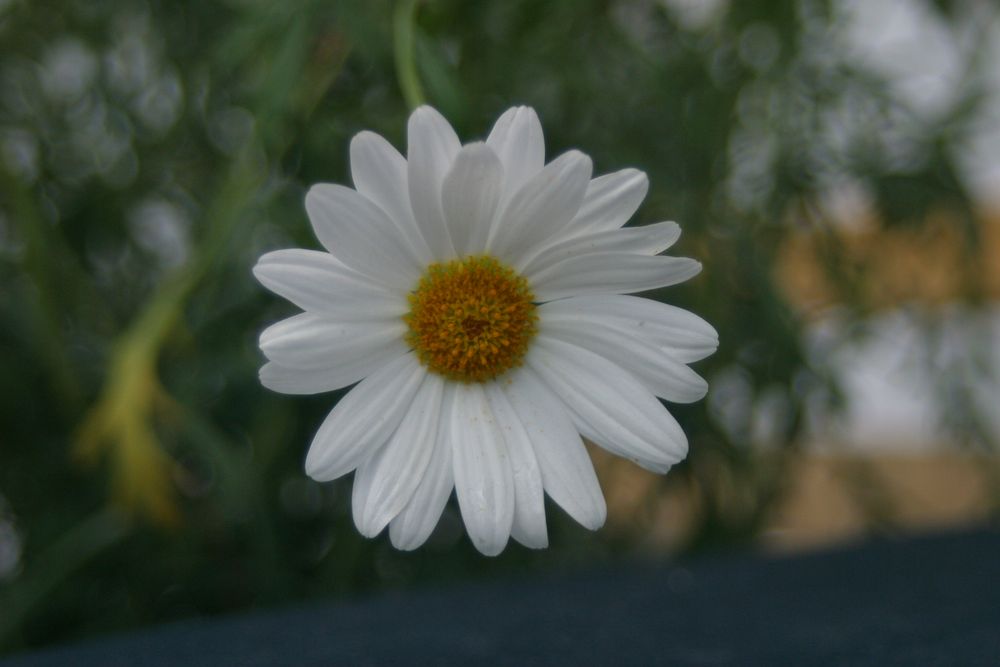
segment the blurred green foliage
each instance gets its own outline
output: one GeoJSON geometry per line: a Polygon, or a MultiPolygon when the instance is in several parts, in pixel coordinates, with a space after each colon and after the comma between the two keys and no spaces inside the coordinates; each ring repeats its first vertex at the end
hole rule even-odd
{"type": "MultiPolygon", "coordinates": [[[[524,102],[540,111],[550,157],[576,146],[593,156],[598,173],[635,165],[649,173],[652,189],[635,222],[676,219],[685,231],[677,252],[704,260],[705,272],[695,282],[653,295],[702,314],[720,330],[721,349],[697,368],[710,379],[724,372],[739,378],[748,405],[765,394],[782,405],[774,436],[782,451],[796,446],[808,396],[837,400],[828,369],[807,360],[800,321],[774,279],[776,252],[798,225],[827,225],[816,202],[838,179],[855,178],[873,192],[886,224],[918,224],[928,211],[945,206],[975,234],[978,224],[952,155],[979,96],[971,56],[967,89],[947,112],[930,119],[909,111],[879,75],[839,55],[836,5],[824,0],[710,3],[717,10],[694,22],[661,2],[597,0],[272,3],[265,0],[5,0],[0,15],[0,649],[15,649],[174,618],[436,580],[582,564],[634,551],[637,538],[608,532],[589,534],[550,507],[551,549],[537,554],[512,545],[498,560],[482,559],[466,542],[454,507],[426,547],[410,555],[355,534],[349,513],[349,480],[319,486],[301,472],[306,445],[336,396],[284,398],[258,386],[256,334],[293,308],[259,289],[249,270],[261,252],[280,247],[315,247],[302,205],[305,188],[318,181],[348,182],[347,147],[353,133],[371,128],[402,148],[408,107],[422,96],[442,111],[466,140],[482,136],[505,107],[524,102]]],[[[691,437],[691,458],[662,482],[692,485],[701,496],[693,546],[751,539],[783,489],[784,458],[753,449],[750,410],[719,416],[707,401],[673,410],[691,437]]],[[[937,2],[942,21],[957,21],[955,3],[937,2]]],[[[829,271],[841,281],[836,245],[830,241],[829,271]]]]}

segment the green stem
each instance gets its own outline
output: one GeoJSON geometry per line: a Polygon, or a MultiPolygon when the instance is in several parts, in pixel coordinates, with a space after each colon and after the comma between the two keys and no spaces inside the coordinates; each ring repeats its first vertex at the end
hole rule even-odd
{"type": "MultiPolygon", "coordinates": [[[[274,161],[278,161],[291,140],[274,129],[283,126],[276,115],[269,125],[277,136],[256,134],[230,165],[203,214],[204,232],[192,257],[159,285],[133,321],[115,342],[107,378],[100,396],[80,422],[75,451],[85,460],[93,460],[109,449],[119,468],[116,474],[140,482],[122,484],[121,494],[129,507],[149,513],[153,518],[169,524],[174,518],[173,504],[165,481],[164,458],[152,422],[156,410],[170,407],[173,401],[159,383],[155,369],[160,352],[181,320],[185,305],[194,290],[210,281],[211,274],[219,269],[246,217],[245,213],[259,195],[267,174],[262,152],[269,139],[276,145],[274,161]]],[[[345,47],[326,54],[337,70],[346,55],[345,47]]],[[[321,80],[328,85],[335,77],[335,72],[325,72],[321,80]]],[[[281,116],[293,113],[295,109],[290,107],[281,116]]]]}
{"type": "Polygon", "coordinates": [[[25,243],[26,251],[23,263],[24,270],[32,279],[37,289],[37,297],[34,309],[41,335],[39,340],[44,358],[59,398],[60,409],[67,414],[75,414],[81,403],[82,393],[69,357],[60,319],[62,310],[56,296],[65,289],[49,269],[60,262],[52,257],[62,247],[53,239],[31,193],[15,177],[0,168],[0,187],[10,208],[11,217],[25,243]]]}
{"type": "Polygon", "coordinates": [[[393,23],[395,63],[400,86],[405,100],[410,109],[414,109],[425,103],[425,99],[416,64],[414,43],[415,39],[415,27],[416,13],[418,0],[402,0],[397,4],[394,14],[393,23]]]}
{"type": "Polygon", "coordinates": [[[178,320],[187,297],[206,277],[232,239],[238,222],[260,186],[263,176],[253,159],[253,148],[247,148],[235,161],[227,174],[218,194],[204,212],[208,229],[193,258],[164,282],[151,298],[141,315],[125,334],[123,344],[141,346],[155,356],[178,320]]]}

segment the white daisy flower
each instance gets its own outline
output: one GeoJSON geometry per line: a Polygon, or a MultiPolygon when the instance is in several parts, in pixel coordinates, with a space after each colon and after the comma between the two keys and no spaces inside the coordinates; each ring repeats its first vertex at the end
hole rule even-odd
{"type": "Polygon", "coordinates": [[[500,554],[511,537],[532,549],[548,546],[543,492],[584,527],[597,530],[606,518],[605,500],[581,437],[660,474],[687,456],[687,436],[657,397],[682,404],[705,396],[707,383],[686,365],[714,352],[718,335],[708,323],[683,309],[624,294],[677,284],[700,272],[696,260],[658,255],[676,242],[681,230],[673,221],[622,229],[647,193],[648,181],[643,173],[630,168],[592,179],[591,159],[574,149],[545,164],[542,127],[532,108],[511,108],[498,119],[486,141],[462,145],[448,121],[426,105],[409,116],[406,159],[379,135],[363,131],[350,142],[350,162],[355,188],[323,183],[310,188],[305,204],[314,232],[327,252],[287,248],[263,255],[253,270],[260,283],[305,311],[265,329],[259,344],[269,361],[260,369],[261,382],[270,389],[289,394],[313,394],[355,385],[332,410],[313,439],[304,465],[309,476],[327,482],[354,471],[353,518],[361,534],[374,537],[388,525],[391,542],[399,549],[417,549],[432,532],[454,488],[468,535],[482,554],[500,554]]]}

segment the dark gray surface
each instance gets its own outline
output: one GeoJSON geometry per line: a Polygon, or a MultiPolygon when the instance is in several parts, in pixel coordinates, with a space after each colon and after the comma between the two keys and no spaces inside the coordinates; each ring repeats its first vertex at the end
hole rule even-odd
{"type": "Polygon", "coordinates": [[[1,662],[6,667],[114,665],[170,666],[273,665],[650,665],[1000,665],[1000,531],[988,530],[915,539],[872,542],[859,547],[790,558],[735,556],[696,560],[684,567],[623,566],[579,575],[496,582],[378,596],[354,602],[178,623],[128,635],[13,657],[1,662]]]}

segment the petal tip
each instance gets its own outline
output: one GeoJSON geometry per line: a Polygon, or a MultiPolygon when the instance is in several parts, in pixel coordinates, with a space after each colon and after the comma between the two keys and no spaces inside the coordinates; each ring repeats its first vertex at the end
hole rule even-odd
{"type": "Polygon", "coordinates": [[[506,546],[508,540],[498,541],[472,539],[473,543],[476,549],[483,555],[489,557],[497,557],[502,553],[506,546]]]}
{"type": "Polygon", "coordinates": [[[304,469],[307,475],[315,481],[320,482],[325,482],[332,481],[335,477],[330,475],[328,467],[323,460],[321,449],[314,444],[309,447],[304,465],[304,469]]]}
{"type": "Polygon", "coordinates": [[[411,528],[406,529],[402,528],[398,518],[389,523],[389,533],[390,541],[394,548],[401,551],[412,551],[420,547],[426,540],[426,536],[419,535],[416,531],[411,528]]]}
{"type": "Polygon", "coordinates": [[[533,121],[538,121],[539,119],[538,115],[534,108],[528,105],[519,105],[512,108],[516,115],[522,115],[533,121]]]}
{"type": "Polygon", "coordinates": [[[592,516],[587,516],[585,521],[580,521],[581,525],[585,528],[591,531],[596,531],[603,527],[606,521],[607,516],[606,505],[604,502],[602,496],[599,508],[592,516]]]}
{"type": "Polygon", "coordinates": [[[263,261],[267,255],[262,255],[257,261],[251,268],[250,271],[251,273],[258,282],[263,284],[263,277],[262,279],[263,268],[267,263],[263,261]]]}
{"type": "Polygon", "coordinates": [[[382,139],[382,136],[373,131],[365,129],[360,131],[353,136],[350,142],[352,146],[361,141],[365,141],[382,139]]]}
{"type": "Polygon", "coordinates": [[[385,524],[381,524],[371,523],[369,518],[364,521],[365,522],[359,523],[356,519],[355,524],[358,531],[361,535],[369,539],[372,539],[376,537],[381,533],[385,526],[385,524]]]}
{"type": "Polygon", "coordinates": [[[460,160],[472,158],[480,159],[487,158],[493,158],[499,161],[495,151],[483,141],[474,141],[463,145],[456,156],[455,160],[452,164],[452,169],[455,169],[460,160]]]}
{"type": "Polygon", "coordinates": [[[445,117],[435,108],[426,104],[424,104],[415,108],[409,117],[408,124],[411,128],[414,124],[430,122],[437,123],[443,122],[447,123],[445,117]]]}
{"type": "Polygon", "coordinates": [[[321,199],[326,198],[330,193],[329,189],[331,185],[318,183],[310,186],[305,195],[304,200],[304,204],[307,214],[312,222],[319,213],[319,208],[321,205],[321,199]]]}
{"type": "Polygon", "coordinates": [[[690,279],[698,275],[702,272],[703,266],[701,262],[692,258],[676,258],[683,260],[686,266],[685,277],[681,279],[682,282],[690,279]]]}
{"type": "Polygon", "coordinates": [[[515,540],[523,546],[529,549],[536,550],[546,549],[549,545],[547,533],[543,531],[530,534],[521,534],[514,537],[515,540]]]}

